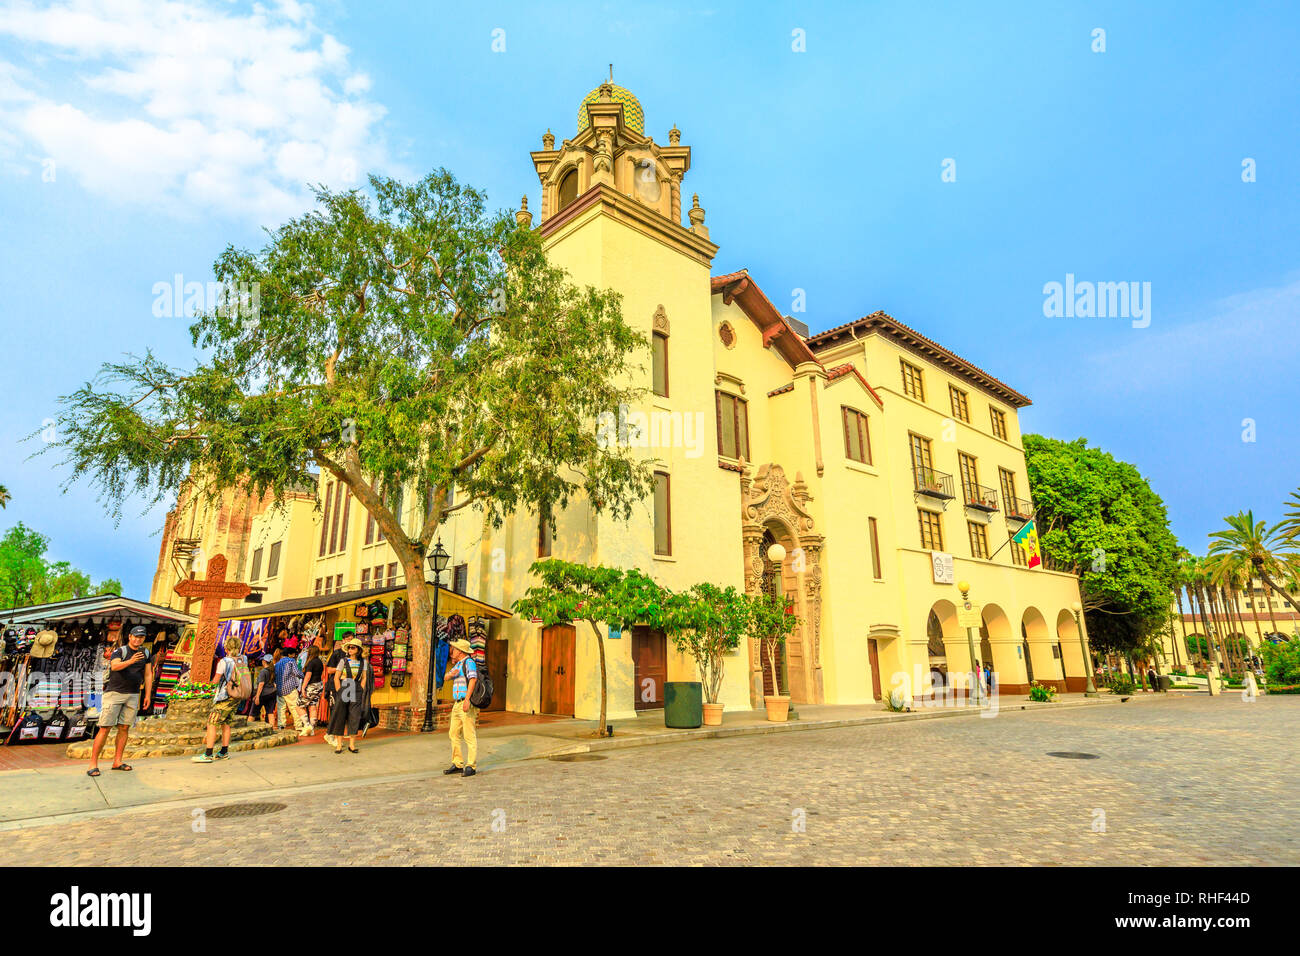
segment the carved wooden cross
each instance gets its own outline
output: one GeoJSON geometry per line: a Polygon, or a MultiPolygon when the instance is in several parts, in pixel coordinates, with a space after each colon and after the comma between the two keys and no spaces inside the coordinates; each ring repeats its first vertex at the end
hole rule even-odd
{"type": "Polygon", "coordinates": [[[208,560],[205,580],[185,580],[174,586],[175,592],[183,597],[200,599],[201,603],[196,640],[191,661],[191,683],[207,683],[211,678],[222,600],[226,598],[239,599],[247,596],[252,591],[248,584],[225,581],[228,561],[224,555],[216,554],[208,560]]]}

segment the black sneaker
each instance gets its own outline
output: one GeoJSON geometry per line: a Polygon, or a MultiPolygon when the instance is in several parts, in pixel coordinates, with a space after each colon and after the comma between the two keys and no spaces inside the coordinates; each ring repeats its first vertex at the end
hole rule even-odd
{"type": "Polygon", "coordinates": [[[464,772],[463,768],[454,765],[442,771],[444,775],[460,774],[464,772]]]}
{"type": "Polygon", "coordinates": [[[472,776],[476,774],[475,768],[471,767],[467,767],[463,769],[462,775],[466,777],[472,776]]]}

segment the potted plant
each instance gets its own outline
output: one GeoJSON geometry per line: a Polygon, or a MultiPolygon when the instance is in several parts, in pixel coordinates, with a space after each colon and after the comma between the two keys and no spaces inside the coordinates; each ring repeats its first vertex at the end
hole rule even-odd
{"type": "Polygon", "coordinates": [[[724,705],[718,701],[725,665],[725,655],[737,649],[748,624],[749,606],[743,595],[733,587],[720,588],[710,583],[701,583],[692,587],[689,591],[672,595],[667,602],[665,626],[679,653],[690,654],[700,674],[703,693],[702,717],[704,725],[721,726],[724,705]]]}
{"type": "Polygon", "coordinates": [[[775,664],[776,654],[779,646],[783,645],[799,622],[793,611],[793,601],[783,596],[779,598],[767,595],[759,595],[748,598],[749,611],[747,632],[750,637],[759,640],[761,659],[766,661],[772,681],[774,696],[763,696],[768,721],[783,722],[788,718],[790,699],[789,694],[781,694],[775,664]]]}

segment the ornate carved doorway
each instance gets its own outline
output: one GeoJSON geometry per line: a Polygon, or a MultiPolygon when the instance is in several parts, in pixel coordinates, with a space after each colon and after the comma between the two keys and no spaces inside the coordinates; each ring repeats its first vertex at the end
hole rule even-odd
{"type": "MultiPolygon", "coordinates": [[[[788,482],[780,465],[762,465],[752,481],[747,468],[741,477],[742,529],[745,563],[745,591],[750,594],[781,593],[792,599],[800,624],[787,642],[785,658],[789,673],[780,677],[780,654],[778,658],[779,682],[789,681],[786,688],[794,703],[820,703],[824,701],[820,638],[821,610],[821,554],[824,537],[814,532],[814,521],[805,506],[810,497],[800,475],[793,484],[788,482]],[[780,543],[787,552],[780,568],[774,567],[766,553],[773,543],[780,543]]],[[[759,641],[750,641],[751,707],[760,708],[764,694],[771,692],[771,674],[765,674],[759,641]]]]}

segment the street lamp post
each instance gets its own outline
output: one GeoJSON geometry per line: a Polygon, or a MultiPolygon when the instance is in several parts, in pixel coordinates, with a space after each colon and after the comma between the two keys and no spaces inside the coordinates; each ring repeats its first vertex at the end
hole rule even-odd
{"type": "MultiPolygon", "coordinates": [[[[972,682],[971,686],[975,693],[977,702],[982,696],[979,669],[979,664],[976,657],[972,628],[967,625],[966,630],[968,645],[968,651],[972,669],[971,678],[972,682]]],[[[963,604],[968,604],[970,585],[967,581],[963,580],[957,583],[962,596],[963,604]]]]}
{"type": "Polygon", "coordinates": [[[1085,697],[1100,697],[1093,680],[1093,669],[1089,652],[1085,638],[1080,616],[1082,605],[1076,601],[1072,606],[1072,611],[1080,637],[1081,651],[1083,655],[1083,665],[1085,672],[1086,680],[1085,697]]]}
{"type": "Polygon", "coordinates": [[[435,589],[433,607],[433,617],[428,649],[429,658],[426,688],[426,705],[421,732],[428,733],[434,730],[433,710],[434,704],[436,634],[441,583],[441,574],[446,569],[450,557],[443,547],[439,538],[434,550],[429,556],[429,563],[435,574],[435,589]]]}

